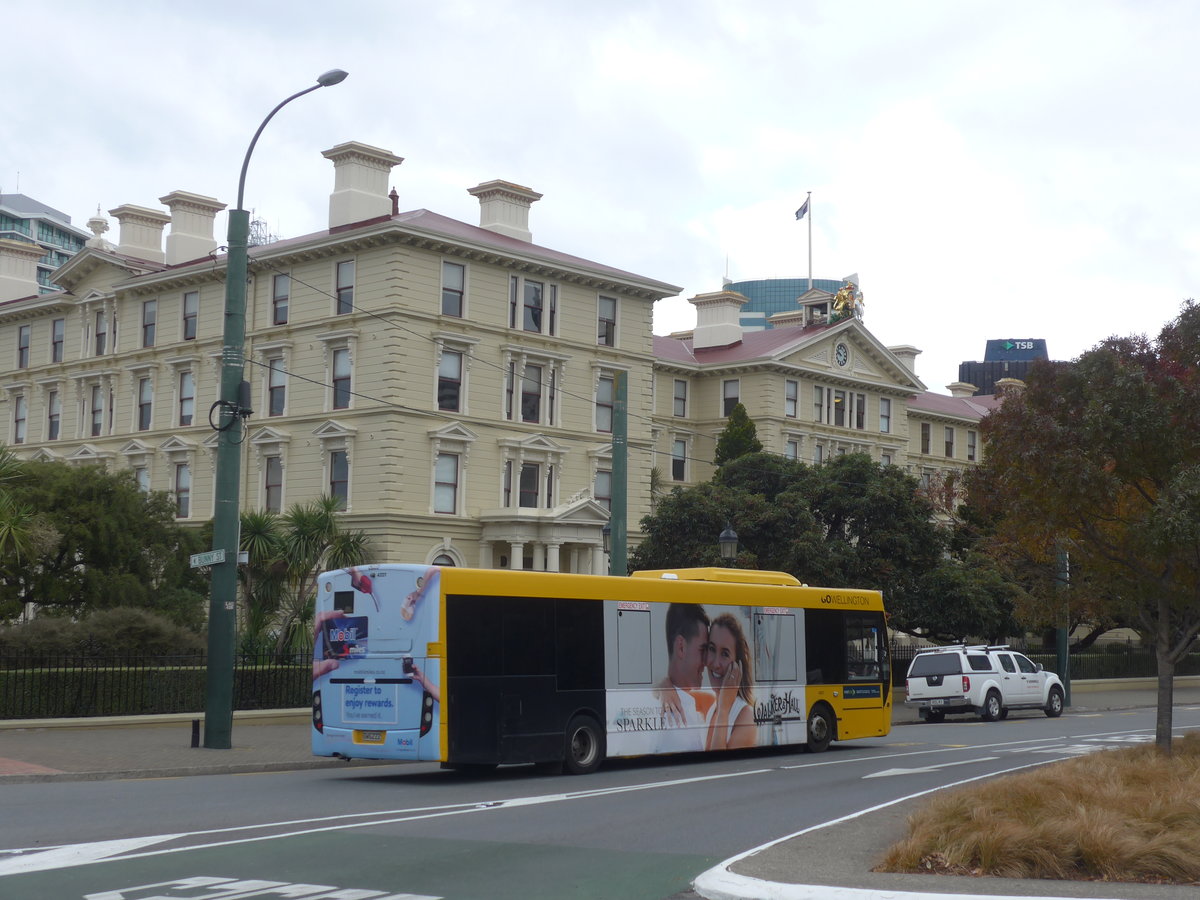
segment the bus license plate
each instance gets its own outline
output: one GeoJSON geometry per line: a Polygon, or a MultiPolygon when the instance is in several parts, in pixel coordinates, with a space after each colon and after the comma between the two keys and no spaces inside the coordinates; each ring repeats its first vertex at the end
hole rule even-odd
{"type": "Polygon", "coordinates": [[[381,744],[385,743],[385,732],[376,730],[355,730],[354,735],[354,742],[357,744],[381,744]]]}

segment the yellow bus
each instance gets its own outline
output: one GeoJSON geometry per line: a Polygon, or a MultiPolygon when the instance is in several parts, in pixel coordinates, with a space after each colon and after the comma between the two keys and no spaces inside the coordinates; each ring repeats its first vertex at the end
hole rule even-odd
{"type": "Polygon", "coordinates": [[[892,702],[889,650],[882,597],[878,591],[805,586],[786,573],[714,568],[634,572],[629,578],[522,571],[384,564],[327,572],[319,577],[314,632],[312,749],[315,756],[438,761],[451,768],[537,762],[583,775],[608,758],[779,745],[805,745],[812,752],[824,751],[831,742],[889,734],[892,702]]]}

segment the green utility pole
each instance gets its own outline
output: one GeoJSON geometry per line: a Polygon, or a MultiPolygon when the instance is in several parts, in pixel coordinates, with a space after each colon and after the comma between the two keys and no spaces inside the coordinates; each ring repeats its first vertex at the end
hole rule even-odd
{"type": "Polygon", "coordinates": [[[208,637],[204,746],[211,749],[231,748],[234,649],[236,640],[237,562],[240,532],[239,492],[243,427],[239,397],[244,368],[245,311],[249,212],[240,208],[229,211],[224,332],[218,421],[213,548],[223,554],[223,558],[212,566],[208,637]]]}
{"type": "Polygon", "coordinates": [[[236,208],[228,213],[225,303],[220,396],[216,404],[218,436],[214,498],[213,556],[209,612],[204,747],[211,749],[231,749],[232,743],[234,647],[236,643],[237,564],[240,545],[239,489],[244,419],[252,410],[243,406],[242,385],[244,370],[245,317],[248,258],[249,213],[244,207],[244,193],[247,170],[255,145],[265,126],[285,104],[317,89],[342,82],[348,73],[334,69],[319,76],[316,84],[292,95],[275,106],[258,127],[245,154],[239,178],[236,208]]]}
{"type": "Polygon", "coordinates": [[[626,372],[618,371],[615,375],[615,392],[612,449],[611,541],[610,548],[610,574],[616,576],[628,576],[627,543],[627,524],[628,506],[627,497],[628,463],[627,416],[628,377],[626,372]]]}

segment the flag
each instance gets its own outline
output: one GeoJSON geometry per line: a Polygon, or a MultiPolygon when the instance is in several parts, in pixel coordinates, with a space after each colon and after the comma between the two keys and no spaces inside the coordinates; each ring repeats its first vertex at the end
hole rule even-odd
{"type": "Polygon", "coordinates": [[[808,213],[810,200],[812,198],[806,198],[803,204],[796,211],[795,216],[796,220],[801,220],[808,213]]]}

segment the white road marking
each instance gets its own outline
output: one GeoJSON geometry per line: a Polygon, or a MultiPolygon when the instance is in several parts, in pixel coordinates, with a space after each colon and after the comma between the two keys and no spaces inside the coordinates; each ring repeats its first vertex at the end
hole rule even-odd
{"type": "Polygon", "coordinates": [[[999,758],[995,756],[973,759],[947,762],[924,767],[904,768],[894,768],[867,774],[864,779],[933,772],[950,767],[987,761],[992,761],[999,758]]]}
{"type": "Polygon", "coordinates": [[[102,861],[108,857],[120,855],[149,846],[178,838],[181,835],[160,835],[147,837],[67,845],[12,856],[0,862],[0,876],[71,867],[102,861]]]}

